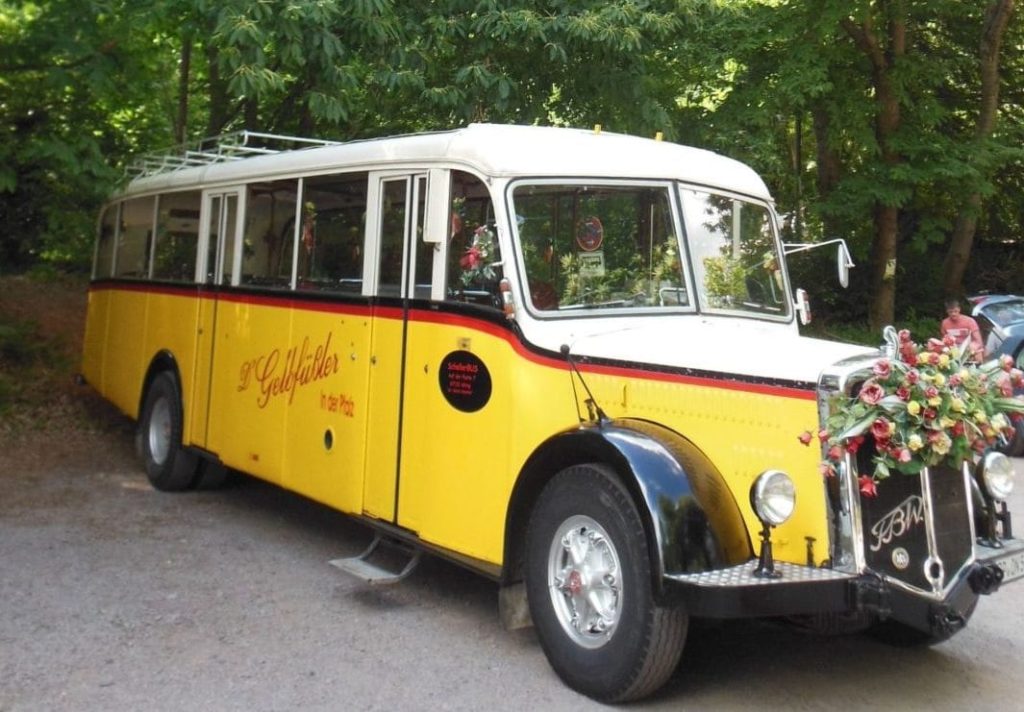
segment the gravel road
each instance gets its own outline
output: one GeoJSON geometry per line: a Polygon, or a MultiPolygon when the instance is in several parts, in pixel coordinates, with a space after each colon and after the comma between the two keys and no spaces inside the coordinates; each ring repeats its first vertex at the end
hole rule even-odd
{"type": "MultiPolygon", "coordinates": [[[[327,566],[328,559],[359,552],[371,539],[367,529],[318,505],[255,480],[239,478],[220,491],[171,495],[152,491],[133,456],[129,424],[72,436],[0,436],[0,711],[53,710],[584,710],[600,706],[564,687],[549,668],[532,631],[504,632],[498,622],[496,585],[437,559],[427,559],[409,580],[393,587],[371,588],[327,566]]],[[[772,623],[741,622],[693,633],[679,671],[660,695],[636,707],[643,709],[915,709],[998,710],[1015,708],[1024,666],[1024,581],[981,601],[971,625],[951,641],[929,650],[895,650],[863,637],[822,638],[772,623]]],[[[1014,499],[1019,528],[1024,528],[1024,478],[1014,499]]]]}

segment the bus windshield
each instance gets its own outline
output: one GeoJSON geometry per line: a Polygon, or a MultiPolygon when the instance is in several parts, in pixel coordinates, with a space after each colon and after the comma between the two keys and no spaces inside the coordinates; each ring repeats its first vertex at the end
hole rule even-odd
{"type": "Polygon", "coordinates": [[[731,197],[689,189],[681,189],[681,196],[686,225],[687,239],[697,283],[701,308],[708,311],[721,311],[789,316],[789,300],[785,289],[780,257],[769,210],[766,206],[731,197]]]}
{"type": "Polygon", "coordinates": [[[563,312],[575,310],[690,306],[691,300],[679,254],[679,238],[671,210],[670,185],[649,185],[540,183],[516,185],[513,190],[513,202],[527,286],[534,309],[544,312],[563,312]]]}

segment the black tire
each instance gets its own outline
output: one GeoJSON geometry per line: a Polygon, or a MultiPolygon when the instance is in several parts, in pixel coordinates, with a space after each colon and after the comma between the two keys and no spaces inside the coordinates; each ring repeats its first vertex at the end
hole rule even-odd
{"type": "Polygon", "coordinates": [[[149,481],[156,489],[164,491],[182,491],[192,487],[197,475],[198,457],[182,448],[183,419],[180,392],[175,377],[168,372],[161,372],[153,379],[147,391],[139,423],[137,438],[137,447],[141,455],[149,481]]]}
{"type": "Polygon", "coordinates": [[[601,464],[571,466],[556,475],[544,488],[529,521],[526,545],[526,584],[530,611],[542,648],[555,671],[571,688],[603,702],[621,702],[646,696],[661,687],[677,667],[686,637],[689,618],[680,607],[660,607],[654,603],[649,553],[644,530],[636,507],[613,471],[601,464]],[[590,602],[600,600],[607,616],[602,616],[590,602]],[[578,544],[572,555],[566,541],[578,544]]]}

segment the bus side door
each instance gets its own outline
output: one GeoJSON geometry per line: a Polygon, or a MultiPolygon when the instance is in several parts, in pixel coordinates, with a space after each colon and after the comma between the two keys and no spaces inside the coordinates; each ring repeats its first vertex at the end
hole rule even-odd
{"type": "MultiPolygon", "coordinates": [[[[397,499],[401,447],[402,393],[409,303],[418,290],[429,289],[430,269],[425,270],[427,285],[420,285],[416,258],[417,236],[423,235],[428,182],[426,172],[406,173],[379,172],[370,174],[367,222],[368,234],[364,278],[367,291],[373,295],[366,470],[363,510],[366,515],[392,522],[396,521],[397,499]]],[[[427,255],[428,264],[433,255],[427,255]]]]}

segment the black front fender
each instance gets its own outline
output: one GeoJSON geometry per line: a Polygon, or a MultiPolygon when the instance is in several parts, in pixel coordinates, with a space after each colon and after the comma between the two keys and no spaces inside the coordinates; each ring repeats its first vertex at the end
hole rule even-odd
{"type": "MultiPolygon", "coordinates": [[[[586,462],[604,462],[614,467],[631,493],[645,524],[656,591],[661,592],[664,575],[699,572],[737,564],[752,558],[752,545],[735,498],[717,469],[697,447],[674,431],[646,421],[624,419],[615,421],[585,424],[552,437],[537,450],[527,463],[513,500],[521,502],[519,488],[532,481],[534,491],[538,491],[544,480],[570,465],[586,462]]],[[[514,535],[518,528],[511,526],[506,530],[514,535]]]]}

